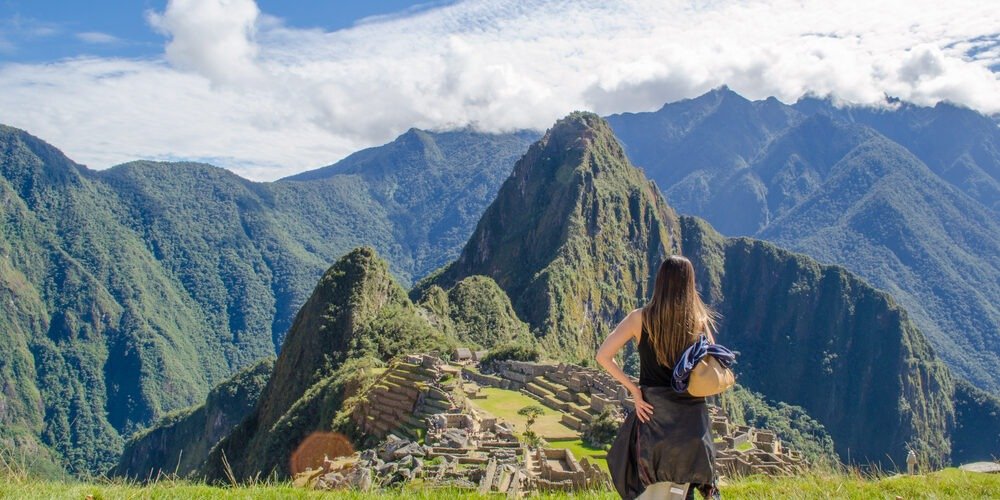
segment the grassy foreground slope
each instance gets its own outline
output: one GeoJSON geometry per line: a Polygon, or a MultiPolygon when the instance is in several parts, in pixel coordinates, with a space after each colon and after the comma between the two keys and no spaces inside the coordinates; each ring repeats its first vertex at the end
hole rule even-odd
{"type": "MultiPolygon", "coordinates": [[[[750,477],[737,480],[723,486],[722,491],[727,499],[744,499],[779,498],[783,499],[828,498],[854,498],[861,499],[884,498],[988,498],[1000,495],[1000,475],[994,475],[966,472],[955,469],[946,469],[929,475],[919,476],[899,476],[876,479],[867,479],[853,475],[819,475],[785,478],[750,477]]],[[[257,499],[282,498],[332,498],[358,500],[376,500],[400,498],[445,500],[454,499],[501,499],[503,494],[481,495],[469,490],[422,488],[416,484],[403,489],[369,493],[355,492],[320,492],[295,488],[286,483],[279,484],[231,487],[215,487],[202,484],[177,481],[165,481],[145,486],[121,483],[101,484],[36,481],[14,478],[10,481],[6,479],[0,482],[0,498],[85,498],[91,494],[95,499],[110,498],[151,498],[218,499],[253,498],[257,499]]],[[[616,492],[602,492],[567,494],[554,493],[533,497],[543,499],[618,499],[616,492]]]]}

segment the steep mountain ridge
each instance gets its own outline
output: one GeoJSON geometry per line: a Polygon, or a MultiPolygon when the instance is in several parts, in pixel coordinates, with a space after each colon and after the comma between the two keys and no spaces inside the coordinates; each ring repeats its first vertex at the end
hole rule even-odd
{"type": "Polygon", "coordinates": [[[795,109],[808,114],[826,114],[841,121],[869,126],[909,150],[944,180],[994,211],[1000,210],[1000,128],[993,119],[969,109],[942,101],[933,107],[925,107],[891,100],[886,107],[836,107],[830,100],[804,97],[792,105],[795,109]]]}
{"type": "Polygon", "coordinates": [[[1000,223],[994,214],[933,174],[903,148],[879,136],[855,148],[833,167],[826,184],[760,233],[761,237],[826,262],[844,262],[846,266],[868,277],[873,284],[890,292],[901,304],[920,303],[911,313],[918,323],[933,325],[923,331],[942,348],[940,352],[950,364],[959,366],[958,372],[980,386],[990,387],[1000,374],[1000,351],[988,348],[1000,342],[1000,308],[994,298],[1000,297],[1000,283],[992,278],[1000,274],[1000,241],[991,235],[1000,234],[1000,223]],[[942,328],[941,324],[957,324],[967,328],[958,332],[942,328]]]}
{"type": "Polygon", "coordinates": [[[120,432],[129,432],[166,410],[189,404],[228,370],[224,358],[214,356],[218,340],[205,335],[181,335],[180,331],[199,332],[204,318],[191,299],[177,292],[177,281],[161,269],[134,232],[118,224],[115,197],[105,186],[89,181],[88,172],[36,138],[15,129],[4,128],[0,130],[0,165],[4,165],[0,188],[4,201],[3,262],[12,269],[8,275],[16,311],[0,319],[13,347],[3,358],[12,360],[20,380],[10,390],[20,396],[35,415],[20,416],[38,432],[37,436],[61,456],[65,467],[73,472],[96,471],[113,461],[121,447],[120,432]]]}
{"type": "Polygon", "coordinates": [[[660,196],[655,186],[630,165],[604,119],[590,113],[574,113],[556,123],[517,163],[489,207],[457,260],[418,286],[418,290],[436,283],[446,289],[463,278],[474,275],[489,275],[508,293],[519,317],[526,321],[541,344],[551,355],[569,360],[589,359],[598,343],[635,304],[649,293],[650,277],[661,259],[678,248],[676,217],[660,196]]]}
{"type": "Polygon", "coordinates": [[[782,104],[775,99],[751,102],[724,86],[698,97],[664,105],[659,111],[647,113],[626,113],[608,116],[607,120],[624,147],[632,163],[643,168],[646,175],[660,186],[672,207],[680,213],[700,214],[709,208],[708,202],[713,198],[713,186],[732,172],[746,167],[772,139],[803,118],[799,112],[782,104]]]}
{"type": "Polygon", "coordinates": [[[391,143],[357,152],[333,165],[287,177],[276,184],[284,184],[288,181],[313,181],[342,182],[350,179],[378,205],[389,227],[388,232],[401,247],[390,263],[396,273],[410,281],[420,278],[454,258],[462,244],[516,161],[538,134],[532,131],[519,131],[506,134],[483,134],[470,129],[434,133],[417,129],[411,129],[391,143]]]}
{"type": "Polygon", "coordinates": [[[801,406],[826,427],[842,460],[902,463],[909,447],[937,466],[951,459],[950,432],[954,424],[953,381],[946,367],[939,361],[921,333],[889,295],[874,288],[841,267],[822,265],[803,255],[794,254],[766,242],[744,238],[724,238],[701,219],[681,217],[684,251],[695,265],[702,294],[721,315],[719,340],[740,353],[738,371],[742,384],[773,399],[801,406]]]}

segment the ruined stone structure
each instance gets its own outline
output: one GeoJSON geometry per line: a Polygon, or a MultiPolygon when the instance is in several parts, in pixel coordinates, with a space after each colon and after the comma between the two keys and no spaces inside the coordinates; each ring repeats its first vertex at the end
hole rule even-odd
{"type": "MultiPolygon", "coordinates": [[[[348,488],[365,489],[395,484],[418,478],[431,483],[477,489],[481,492],[502,492],[515,497],[534,490],[569,491],[610,487],[609,474],[585,458],[578,461],[568,449],[530,448],[519,442],[510,424],[468,405],[468,400],[480,397],[480,385],[520,391],[561,415],[561,422],[577,432],[606,410],[620,415],[635,408],[627,392],[604,371],[571,365],[509,361],[493,363],[484,374],[475,363],[481,354],[463,350],[452,353],[457,364],[450,364],[432,355],[410,355],[391,361],[353,411],[352,419],[361,431],[380,443],[376,448],[325,462],[324,467],[298,475],[296,483],[322,489],[348,488]]],[[[724,475],[760,474],[787,475],[801,471],[807,464],[801,453],[786,449],[774,432],[731,424],[717,406],[711,406],[712,429],[716,438],[717,464],[724,475]]]]}
{"type": "Polygon", "coordinates": [[[717,466],[724,475],[743,475],[756,474],[779,475],[792,475],[803,471],[808,465],[806,460],[800,452],[784,448],[779,437],[773,431],[757,429],[749,426],[732,424],[718,406],[710,406],[710,413],[717,454],[716,461],[717,466]]]}
{"type": "Polygon", "coordinates": [[[558,490],[567,491],[598,488],[610,481],[608,474],[595,465],[591,464],[585,457],[578,462],[569,449],[537,449],[525,458],[525,467],[533,472],[535,480],[535,488],[544,491],[558,490]]]}
{"type": "Polygon", "coordinates": [[[363,401],[355,409],[352,415],[354,422],[362,432],[379,440],[384,439],[390,433],[409,439],[418,439],[418,430],[426,426],[424,419],[431,415],[456,411],[462,406],[452,391],[461,384],[457,367],[449,365],[437,357],[426,355],[409,355],[391,362],[388,368],[377,380],[363,401]]]}
{"type": "Polygon", "coordinates": [[[616,412],[634,409],[634,404],[626,390],[604,371],[561,363],[557,364],[511,361],[498,362],[492,368],[494,374],[485,374],[469,367],[463,370],[462,376],[479,384],[521,391],[537,400],[543,405],[560,413],[563,423],[569,428],[579,431],[594,418],[607,409],[616,412]]]}
{"type": "MultiPolygon", "coordinates": [[[[352,413],[352,419],[362,432],[382,442],[374,453],[370,450],[348,457],[326,461],[323,468],[300,475],[299,482],[319,489],[368,488],[393,484],[419,477],[434,483],[477,488],[482,492],[495,491],[516,495],[539,488],[565,490],[608,487],[610,479],[601,469],[585,460],[578,462],[568,451],[544,449],[530,450],[519,442],[509,424],[465,404],[465,398],[478,398],[479,385],[494,385],[492,376],[459,377],[462,367],[449,364],[434,356],[411,355],[391,361],[352,413]],[[539,461],[540,456],[562,457],[539,461]],[[422,433],[423,444],[417,443],[422,433]]],[[[547,365],[514,364],[511,373],[515,377],[547,365]]],[[[454,358],[461,363],[468,363],[467,352],[455,352],[454,358]]],[[[478,375],[473,367],[471,373],[478,375]]]]}
{"type": "MultiPolygon", "coordinates": [[[[580,431],[605,409],[617,412],[634,410],[634,404],[626,390],[605,371],[560,363],[559,364],[506,361],[490,366],[491,373],[483,373],[467,366],[462,372],[462,376],[479,384],[520,391],[539,401],[543,405],[560,413],[562,423],[574,430],[580,431]]],[[[724,475],[746,475],[750,474],[791,475],[803,470],[808,465],[801,452],[784,449],[778,436],[771,431],[756,429],[752,427],[732,425],[717,406],[711,406],[712,429],[716,440],[717,464],[724,475]]]]}

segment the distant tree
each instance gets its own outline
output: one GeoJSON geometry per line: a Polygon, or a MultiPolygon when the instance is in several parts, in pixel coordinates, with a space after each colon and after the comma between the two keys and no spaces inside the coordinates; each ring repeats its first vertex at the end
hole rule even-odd
{"type": "Polygon", "coordinates": [[[482,364],[490,364],[494,362],[510,360],[521,361],[538,361],[540,358],[540,354],[537,348],[526,343],[517,343],[511,345],[495,348],[489,351],[486,357],[483,359],[482,364]]]}
{"type": "Polygon", "coordinates": [[[540,441],[537,435],[531,429],[537,418],[545,413],[545,409],[537,405],[531,405],[521,408],[518,412],[519,415],[526,417],[526,425],[524,434],[524,438],[527,443],[532,446],[537,446],[540,441]]]}

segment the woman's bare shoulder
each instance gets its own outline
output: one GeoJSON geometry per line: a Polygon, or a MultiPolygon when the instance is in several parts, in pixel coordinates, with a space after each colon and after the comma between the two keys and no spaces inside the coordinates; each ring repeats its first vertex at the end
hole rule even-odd
{"type": "Polygon", "coordinates": [[[629,327],[629,331],[636,340],[639,340],[641,336],[642,324],[642,308],[638,308],[633,310],[627,315],[623,321],[629,327]]]}

